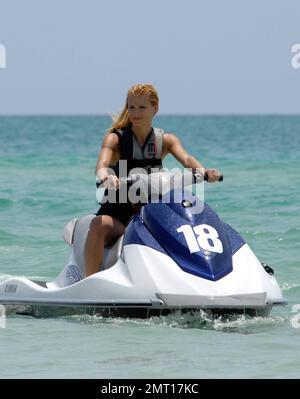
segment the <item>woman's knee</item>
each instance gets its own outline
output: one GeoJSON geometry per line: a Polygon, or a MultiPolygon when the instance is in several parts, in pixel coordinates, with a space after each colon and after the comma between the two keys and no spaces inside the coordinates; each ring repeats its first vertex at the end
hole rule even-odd
{"type": "Polygon", "coordinates": [[[117,220],[109,216],[101,215],[102,216],[97,216],[91,221],[88,234],[88,238],[93,240],[102,239],[104,240],[104,245],[108,245],[123,234],[125,230],[125,226],[117,220]]]}

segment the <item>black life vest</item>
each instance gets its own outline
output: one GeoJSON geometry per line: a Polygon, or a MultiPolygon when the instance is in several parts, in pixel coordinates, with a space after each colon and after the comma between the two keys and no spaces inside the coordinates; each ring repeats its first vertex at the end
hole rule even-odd
{"type": "Polygon", "coordinates": [[[163,138],[164,130],[159,128],[153,127],[145,141],[143,147],[140,147],[133,133],[130,128],[122,130],[115,130],[112,132],[117,134],[119,139],[119,146],[120,158],[116,165],[110,166],[115,172],[118,177],[126,177],[119,173],[120,171],[120,166],[119,161],[123,160],[127,160],[127,176],[131,170],[135,168],[143,168],[147,173],[151,173],[151,168],[160,169],[163,167],[161,158],[163,147],[163,138]]]}

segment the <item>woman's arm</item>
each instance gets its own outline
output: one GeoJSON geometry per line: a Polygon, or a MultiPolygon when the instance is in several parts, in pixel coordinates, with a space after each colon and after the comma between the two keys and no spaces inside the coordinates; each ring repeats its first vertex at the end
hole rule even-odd
{"type": "Polygon", "coordinates": [[[99,153],[95,171],[97,178],[105,181],[109,178],[108,170],[109,166],[117,160],[119,156],[119,141],[118,136],[114,133],[108,133],[104,138],[99,153]]]}
{"type": "Polygon", "coordinates": [[[169,153],[173,155],[185,168],[198,168],[203,169],[208,176],[208,181],[213,182],[217,181],[221,175],[217,169],[207,169],[184,149],[179,139],[175,135],[167,132],[164,136],[163,157],[169,153]]]}

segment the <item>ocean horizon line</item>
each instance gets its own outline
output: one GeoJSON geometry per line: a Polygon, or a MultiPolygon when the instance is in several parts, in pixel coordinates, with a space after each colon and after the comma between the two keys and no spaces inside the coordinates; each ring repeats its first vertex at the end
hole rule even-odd
{"type": "MultiPolygon", "coordinates": [[[[261,117],[259,116],[268,117],[276,116],[281,117],[300,116],[300,113],[238,113],[162,113],[156,116],[159,117],[261,117]]],[[[0,118],[3,117],[111,117],[109,113],[98,113],[100,114],[92,113],[29,113],[21,114],[23,113],[9,114],[0,114],[0,118]]]]}

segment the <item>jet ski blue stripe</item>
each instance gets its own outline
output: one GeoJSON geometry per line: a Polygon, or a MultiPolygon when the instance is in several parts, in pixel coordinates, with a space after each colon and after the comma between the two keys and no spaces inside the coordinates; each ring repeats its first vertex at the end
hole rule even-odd
{"type": "Polygon", "coordinates": [[[195,203],[195,198],[191,192],[186,190],[181,191],[171,190],[171,199],[169,202],[155,203],[150,203],[144,206],[140,212],[133,217],[126,230],[124,241],[124,245],[133,244],[138,244],[147,246],[167,255],[174,260],[183,271],[210,280],[215,281],[232,272],[232,255],[238,251],[245,242],[239,234],[227,224],[222,222],[215,212],[206,204],[203,204],[203,210],[199,213],[192,213],[189,208],[182,205],[183,201],[188,201],[192,204],[195,203]],[[208,253],[200,247],[198,251],[191,252],[185,237],[182,233],[178,232],[179,227],[189,225],[193,234],[193,228],[202,225],[211,226],[218,234],[218,238],[222,243],[222,252],[212,251],[208,253]],[[176,196],[177,200],[182,195],[182,202],[178,201],[174,202],[172,196],[176,196]]]}
{"type": "Polygon", "coordinates": [[[233,255],[246,243],[244,239],[229,225],[228,224],[223,222],[223,226],[226,231],[228,239],[229,239],[232,251],[232,255],[233,255]]]}
{"type": "Polygon", "coordinates": [[[135,214],[131,220],[129,224],[126,229],[124,238],[123,245],[135,244],[144,245],[154,249],[167,255],[167,253],[164,249],[152,235],[143,223],[141,218],[139,214],[135,214]]]}

